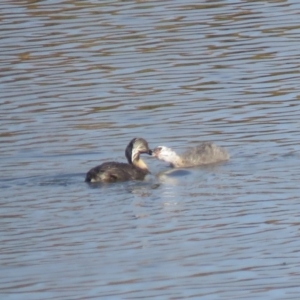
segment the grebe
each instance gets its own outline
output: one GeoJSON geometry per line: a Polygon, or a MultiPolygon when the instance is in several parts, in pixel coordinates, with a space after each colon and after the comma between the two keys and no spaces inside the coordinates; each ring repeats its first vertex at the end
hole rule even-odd
{"type": "Polygon", "coordinates": [[[112,162],[106,162],[100,165],[93,168],[87,172],[85,180],[87,182],[93,183],[94,182],[112,182],[134,180],[143,180],[146,175],[150,173],[147,166],[144,161],[140,157],[140,153],[146,153],[150,155],[152,154],[152,151],[149,149],[147,141],[142,138],[133,138],[125,149],[125,155],[127,159],[128,163],[112,162]]]}
{"type": "Polygon", "coordinates": [[[182,167],[190,167],[209,164],[215,163],[223,161],[229,160],[230,157],[226,150],[210,142],[205,142],[195,147],[190,148],[183,153],[179,155],[174,151],[170,148],[163,146],[159,146],[152,151],[152,156],[164,161],[170,163],[171,167],[179,168],[182,167]]]}

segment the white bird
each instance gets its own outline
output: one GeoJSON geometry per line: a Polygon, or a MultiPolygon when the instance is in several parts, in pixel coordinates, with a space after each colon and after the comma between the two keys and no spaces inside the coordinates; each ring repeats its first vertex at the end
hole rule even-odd
{"type": "Polygon", "coordinates": [[[198,166],[201,165],[211,164],[223,161],[229,160],[230,157],[226,150],[210,142],[205,142],[197,146],[190,148],[181,154],[178,154],[170,148],[163,146],[159,146],[155,148],[152,152],[152,156],[157,158],[160,160],[170,163],[171,167],[177,168],[198,166]]]}

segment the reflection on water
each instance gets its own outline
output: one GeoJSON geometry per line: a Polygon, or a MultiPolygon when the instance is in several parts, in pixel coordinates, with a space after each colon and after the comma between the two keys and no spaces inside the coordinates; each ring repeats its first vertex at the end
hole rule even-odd
{"type": "Polygon", "coordinates": [[[0,206],[0,294],[6,299],[132,299],[136,298],[167,299],[298,299],[299,291],[299,160],[299,81],[300,29],[298,12],[300,8],[298,1],[152,1],[2,1],[0,5],[1,41],[0,180],[1,197],[0,206]],[[91,167],[109,160],[125,161],[124,150],[129,141],[137,136],[147,139],[151,148],[164,144],[179,150],[203,141],[214,141],[231,153],[231,161],[219,165],[171,171],[165,164],[150,157],[144,158],[152,173],[145,181],[90,186],[84,182],[85,174],[91,167]]]}

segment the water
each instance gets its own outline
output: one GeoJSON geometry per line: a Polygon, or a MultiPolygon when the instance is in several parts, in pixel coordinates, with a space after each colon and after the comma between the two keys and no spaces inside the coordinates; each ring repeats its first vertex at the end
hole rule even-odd
{"type": "Polygon", "coordinates": [[[0,185],[2,197],[0,203],[0,293],[3,299],[196,299],[298,299],[300,291],[299,222],[300,211],[299,82],[300,29],[298,12],[300,8],[298,1],[49,1],[2,1],[0,5],[1,32],[0,125],[0,185]],[[109,160],[125,161],[124,150],[129,141],[136,136],[146,138],[151,147],[166,145],[179,151],[203,141],[213,141],[227,149],[232,157],[230,161],[222,164],[173,172],[163,163],[148,157],[144,157],[152,173],[144,182],[131,182],[91,187],[83,182],[85,174],[91,167],[109,160]]]}

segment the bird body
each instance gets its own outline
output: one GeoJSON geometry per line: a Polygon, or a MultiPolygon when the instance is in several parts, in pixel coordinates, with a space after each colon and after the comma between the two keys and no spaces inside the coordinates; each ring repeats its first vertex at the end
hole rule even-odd
{"type": "Polygon", "coordinates": [[[173,167],[177,168],[184,167],[190,167],[209,164],[215,163],[228,160],[230,157],[225,149],[214,144],[210,142],[205,142],[197,146],[190,148],[181,154],[178,154],[170,148],[164,146],[160,146],[156,148],[152,151],[152,156],[169,163],[173,167]]]}
{"type": "Polygon", "coordinates": [[[125,150],[125,155],[127,159],[128,163],[116,162],[106,162],[89,170],[86,175],[85,181],[90,183],[97,182],[113,182],[133,180],[143,180],[146,175],[150,173],[147,166],[144,161],[140,158],[140,154],[145,153],[151,155],[152,151],[149,149],[148,144],[144,139],[140,138],[136,138],[131,140],[125,150]]]}

